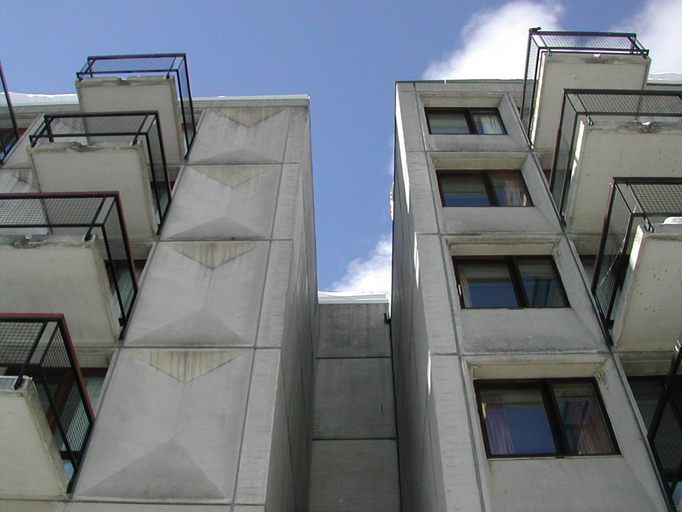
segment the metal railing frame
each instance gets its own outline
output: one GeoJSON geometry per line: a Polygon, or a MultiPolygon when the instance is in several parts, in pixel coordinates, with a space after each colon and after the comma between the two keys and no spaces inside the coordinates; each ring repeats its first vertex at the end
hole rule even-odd
{"type": "Polygon", "coordinates": [[[19,139],[19,134],[18,127],[11,100],[10,93],[3,70],[1,62],[0,63],[0,84],[2,88],[2,92],[6,105],[7,113],[3,112],[0,116],[1,121],[9,120],[11,133],[7,139],[0,139],[0,164],[2,164],[13,147],[15,146],[19,139]]]}
{"type": "Polygon", "coordinates": [[[86,63],[76,74],[78,81],[100,75],[118,75],[151,74],[165,74],[167,79],[174,74],[183,122],[183,129],[186,145],[185,157],[189,152],[196,133],[196,124],[190,83],[187,57],[186,53],[156,53],[150,54],[106,55],[88,56],[86,63]],[[97,69],[97,61],[136,60],[141,61],[164,58],[172,59],[169,67],[163,68],[152,66],[123,66],[119,69],[112,70],[108,69],[101,70],[97,69]],[[184,77],[186,92],[182,87],[184,77]]]}
{"type": "Polygon", "coordinates": [[[675,511],[675,505],[673,501],[673,493],[675,489],[676,483],[682,482],[682,439],[679,440],[680,446],[680,461],[673,476],[666,473],[656,442],[667,405],[671,405],[672,413],[676,420],[680,431],[682,431],[682,411],[679,407],[682,397],[674,398],[675,387],[680,384],[682,365],[682,331],[678,337],[668,373],[663,384],[663,389],[649,427],[647,436],[650,447],[657,465],[659,473],[667,492],[670,509],[675,511]]]}
{"type": "Polygon", "coordinates": [[[99,229],[103,240],[106,253],[105,264],[111,273],[111,278],[119,309],[119,323],[122,328],[119,338],[123,338],[131,312],[139,291],[136,274],[128,237],[121,199],[118,191],[105,191],[103,192],[75,192],[53,193],[0,193],[0,209],[5,201],[35,200],[40,202],[46,222],[20,222],[16,223],[4,222],[0,219],[0,229],[63,228],[86,228],[84,235],[84,240],[91,240],[93,229],[99,229]],[[49,214],[44,205],[45,200],[60,199],[77,201],[79,199],[100,199],[101,201],[90,221],[86,223],[77,221],[71,222],[54,222],[49,219],[49,214]],[[118,219],[118,226],[120,230],[125,257],[126,265],[131,281],[133,291],[127,308],[116,273],[111,245],[106,228],[107,222],[114,211],[118,219]],[[104,210],[107,200],[112,203],[104,210]]]}
{"type": "Polygon", "coordinates": [[[589,53],[635,55],[640,55],[644,58],[648,57],[649,50],[644,48],[638,40],[636,33],[614,32],[565,31],[542,31],[540,27],[530,28],[527,47],[522,98],[521,117],[528,137],[531,141],[531,125],[535,110],[539,69],[539,64],[543,54],[560,53],[589,53]],[[620,40],[627,43],[623,48],[603,46],[569,44],[579,38],[587,38],[620,40]],[[544,37],[566,39],[567,44],[551,44],[545,41],[544,37]]]}
{"type": "Polygon", "coordinates": [[[56,424],[56,428],[52,428],[58,446],[63,446],[62,457],[68,460],[74,469],[67,486],[67,493],[72,491],[80,471],[86,447],[92,431],[95,417],[73,343],[63,314],[0,314],[0,326],[10,324],[26,324],[31,331],[25,333],[27,341],[33,330],[37,330],[35,337],[22,348],[17,345],[22,339],[0,338],[0,367],[21,368],[15,372],[10,372],[10,376],[16,376],[14,389],[19,389],[29,374],[39,375],[42,382],[35,384],[42,387],[47,402],[46,415],[49,422],[56,424]],[[82,406],[87,422],[87,426],[79,447],[72,445],[68,432],[71,424],[65,426],[60,409],[55,402],[55,397],[49,387],[46,369],[57,369],[69,371],[80,400],[76,407],[82,406]],[[56,366],[47,358],[64,354],[68,360],[68,366],[56,366]],[[3,349],[2,344],[12,345],[7,354],[3,349]],[[19,355],[20,362],[13,355],[19,355]]]}
{"type": "Polygon", "coordinates": [[[593,117],[601,116],[612,117],[644,117],[675,118],[682,117],[682,109],[678,112],[665,112],[640,108],[636,110],[599,110],[591,108],[585,105],[583,98],[589,96],[620,97],[627,97],[640,96],[639,106],[643,99],[658,97],[679,98],[682,106],[682,93],[674,91],[627,90],[609,89],[565,89],[562,105],[559,125],[556,137],[553,155],[550,179],[550,189],[562,219],[564,218],[567,198],[569,192],[572,174],[570,167],[572,160],[571,156],[575,149],[579,120],[583,118],[587,119],[588,124],[593,125],[593,117]],[[563,149],[562,136],[566,131],[565,121],[570,120],[571,134],[567,150],[563,149]],[[560,163],[559,161],[562,155],[567,155],[564,169],[559,169],[560,163]]]}
{"type": "Polygon", "coordinates": [[[171,189],[158,111],[126,111],[124,112],[97,112],[87,113],[77,112],[67,113],[45,114],[41,125],[28,137],[33,148],[43,140],[54,142],[59,138],[88,137],[131,137],[130,144],[135,145],[140,139],[144,139],[149,161],[150,183],[159,219],[157,234],[166,217],[171,201],[171,189]],[[63,133],[56,133],[52,128],[52,123],[61,119],[84,119],[111,118],[133,118],[141,117],[137,130],[99,130],[67,131],[63,133]],[[150,136],[150,130],[155,130],[155,134],[158,139],[158,153],[160,161],[162,176],[158,176],[156,162],[150,136]],[[158,188],[158,184],[163,184],[167,200],[164,206],[158,188]],[[150,128],[143,129],[148,123],[150,128]]]}
{"type": "Polygon", "coordinates": [[[623,177],[613,177],[609,194],[609,207],[604,218],[591,286],[592,293],[595,298],[600,317],[606,329],[610,329],[612,322],[611,318],[617,294],[623,285],[627,268],[627,259],[630,253],[630,245],[636,229],[635,220],[641,220],[643,226],[649,233],[655,230],[651,217],[682,216],[682,206],[672,211],[665,210],[649,211],[643,206],[636,192],[632,189],[632,185],[643,185],[678,186],[682,188],[682,178],[660,177],[633,178],[623,177]],[[602,278],[602,267],[605,263],[605,249],[608,241],[615,201],[623,202],[629,212],[623,238],[620,244],[618,253],[614,256],[612,265],[613,271],[604,273],[602,278]],[[601,301],[601,296],[598,292],[600,287],[608,284],[613,286],[606,305],[601,301]],[[631,201],[626,197],[621,187],[628,188],[631,201]],[[607,276],[613,276],[610,282],[605,281],[607,276]]]}

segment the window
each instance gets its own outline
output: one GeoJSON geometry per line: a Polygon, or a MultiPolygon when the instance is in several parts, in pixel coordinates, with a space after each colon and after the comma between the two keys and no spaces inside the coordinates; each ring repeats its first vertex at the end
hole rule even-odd
{"type": "Polygon", "coordinates": [[[443,206],[450,207],[506,206],[533,206],[519,170],[501,170],[499,171],[438,171],[437,176],[443,206]]]}
{"type": "Polygon", "coordinates": [[[547,308],[568,307],[568,301],[551,257],[537,256],[517,256],[511,257],[464,258],[453,258],[460,296],[461,303],[464,308],[547,308]]]}
{"type": "Polygon", "coordinates": [[[476,389],[479,412],[488,457],[575,455],[605,455],[618,453],[618,449],[594,380],[590,379],[558,379],[554,380],[511,381],[476,381],[476,389]]]}
{"type": "Polygon", "coordinates": [[[663,393],[665,388],[665,376],[654,376],[652,377],[628,377],[631,390],[638,406],[642,418],[647,428],[650,429],[656,408],[663,393]]]}
{"type": "Polygon", "coordinates": [[[467,135],[471,134],[488,135],[502,135],[507,134],[497,109],[438,108],[426,108],[425,112],[429,129],[429,133],[441,135],[467,135]]]}

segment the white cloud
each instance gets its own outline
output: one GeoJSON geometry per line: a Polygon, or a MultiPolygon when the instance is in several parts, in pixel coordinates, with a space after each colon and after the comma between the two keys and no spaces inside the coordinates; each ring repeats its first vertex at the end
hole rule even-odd
{"type": "Polygon", "coordinates": [[[390,235],[384,235],[377,243],[367,258],[356,258],[347,265],[345,275],[332,285],[333,291],[352,292],[382,292],[391,293],[391,264],[392,244],[390,235]]]}
{"type": "Polygon", "coordinates": [[[424,74],[424,79],[450,79],[523,78],[529,28],[539,26],[546,30],[560,29],[559,18],[563,10],[560,4],[553,2],[512,1],[496,9],[479,11],[473,15],[464,28],[461,35],[462,42],[461,49],[457,49],[440,61],[431,63],[424,74]]]}
{"type": "Polygon", "coordinates": [[[652,61],[651,72],[658,73],[682,73],[682,30],[680,30],[680,20],[682,20],[682,0],[648,0],[640,11],[615,28],[613,30],[636,32],[639,40],[645,48],[649,48],[652,61]]]}

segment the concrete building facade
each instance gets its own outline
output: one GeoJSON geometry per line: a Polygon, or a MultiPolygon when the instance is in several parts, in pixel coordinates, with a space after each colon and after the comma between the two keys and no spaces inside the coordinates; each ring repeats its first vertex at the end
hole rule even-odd
{"type": "Polygon", "coordinates": [[[51,512],[332,511],[664,511],[679,508],[682,461],[682,390],[675,342],[681,326],[682,256],[682,84],[648,82],[650,56],[633,34],[558,33],[530,30],[525,80],[474,80],[396,83],[392,299],[317,296],[309,98],[300,96],[192,99],[185,54],[91,57],[77,75],[76,98],[7,107],[0,131],[0,369],[0,509],[51,512]]]}

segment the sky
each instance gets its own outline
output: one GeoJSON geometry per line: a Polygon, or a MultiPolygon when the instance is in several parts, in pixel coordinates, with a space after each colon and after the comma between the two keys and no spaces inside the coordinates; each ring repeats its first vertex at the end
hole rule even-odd
{"type": "Polygon", "coordinates": [[[319,290],[375,293],[390,290],[392,151],[394,122],[394,85],[397,80],[460,78],[522,78],[528,28],[538,26],[544,29],[634,31],[652,54],[652,72],[682,72],[682,0],[446,1],[395,0],[387,2],[351,0],[227,1],[119,0],[115,1],[73,0],[67,2],[2,0],[0,19],[0,58],[11,91],[26,93],[75,93],[75,74],[89,55],[134,53],[187,52],[193,96],[301,94],[310,95],[319,290]]]}

